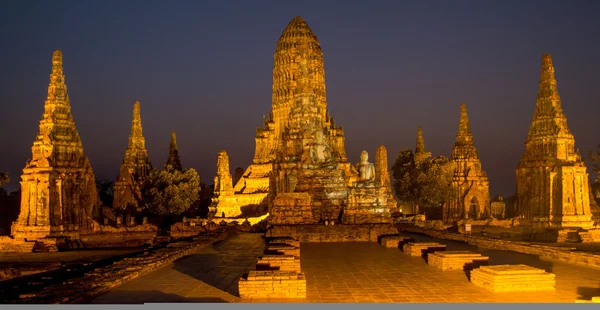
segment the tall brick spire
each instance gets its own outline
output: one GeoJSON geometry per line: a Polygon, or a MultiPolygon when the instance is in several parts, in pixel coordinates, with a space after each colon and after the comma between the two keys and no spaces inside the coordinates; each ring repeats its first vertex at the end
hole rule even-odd
{"type": "Polygon", "coordinates": [[[52,69],[42,118],[39,123],[39,131],[32,147],[32,156],[27,162],[21,177],[21,211],[18,219],[11,229],[14,237],[32,240],[49,236],[59,236],[66,232],[86,228],[91,219],[99,214],[99,199],[96,187],[94,173],[88,159],[84,154],[82,143],[74,122],[63,70],[63,53],[57,49],[52,56],[52,69]]]}
{"type": "Polygon", "coordinates": [[[536,106],[533,118],[531,123],[526,141],[526,155],[532,159],[538,160],[542,157],[550,158],[565,159],[570,155],[574,154],[574,138],[569,129],[567,123],[567,119],[563,112],[561,101],[558,91],[554,68],[550,54],[543,54],[540,74],[539,89],[536,100],[536,106]],[[562,144],[566,148],[557,147],[562,144]]]}
{"type": "Polygon", "coordinates": [[[460,107],[460,116],[458,132],[456,138],[456,140],[452,154],[452,159],[464,158],[468,158],[477,159],[478,155],[474,144],[473,137],[470,129],[469,118],[468,119],[466,104],[462,103],[460,107]]]}
{"type": "Polygon", "coordinates": [[[145,145],[145,139],[142,132],[142,125],[140,111],[140,104],[137,100],[133,106],[133,111],[132,124],[127,148],[119,172],[117,179],[114,185],[114,192],[113,207],[120,209],[124,209],[129,205],[136,206],[141,198],[141,194],[140,187],[142,183],[149,174],[152,168],[145,145]]]}
{"type": "Polygon", "coordinates": [[[174,168],[178,170],[182,170],[182,167],[178,153],[178,149],[176,139],[176,135],[174,131],[173,131],[171,135],[171,140],[170,144],[169,155],[166,165],[170,165],[174,168]]]}

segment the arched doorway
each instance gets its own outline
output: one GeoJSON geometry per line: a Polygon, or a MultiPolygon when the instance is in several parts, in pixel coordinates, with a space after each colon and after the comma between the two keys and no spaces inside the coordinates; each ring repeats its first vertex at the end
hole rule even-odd
{"type": "Polygon", "coordinates": [[[471,201],[470,200],[469,208],[468,217],[472,219],[478,219],[479,217],[479,203],[477,197],[473,197],[471,201]]]}

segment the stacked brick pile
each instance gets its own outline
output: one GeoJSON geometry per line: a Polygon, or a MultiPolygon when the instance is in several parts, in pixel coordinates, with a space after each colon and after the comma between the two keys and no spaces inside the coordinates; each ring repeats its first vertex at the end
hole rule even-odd
{"type": "Polygon", "coordinates": [[[403,245],[403,252],[412,256],[423,256],[424,252],[431,253],[437,251],[444,251],[447,246],[439,243],[431,242],[410,242],[403,245]]]}
{"type": "Polygon", "coordinates": [[[291,238],[279,238],[271,240],[265,251],[265,255],[258,258],[256,267],[257,269],[243,275],[238,282],[240,297],[244,299],[289,299],[306,298],[306,279],[300,268],[300,251],[299,242],[291,238]]]}
{"type": "Polygon", "coordinates": [[[169,264],[178,259],[192,254],[201,248],[226,239],[230,232],[221,230],[217,232],[211,232],[188,241],[179,241],[168,245],[151,248],[141,254],[134,257],[125,258],[105,267],[99,268],[79,278],[70,279],[63,283],[46,287],[41,291],[24,295],[18,303],[84,303],[91,298],[136,278],[169,264]]]}
{"type": "Polygon", "coordinates": [[[520,264],[522,265],[506,265],[484,266],[472,271],[470,276],[470,280],[473,284],[493,292],[521,292],[544,291],[555,291],[555,274],[548,273],[544,270],[520,264]]]}
{"type": "Polygon", "coordinates": [[[428,264],[444,271],[458,270],[473,269],[481,265],[487,264],[489,257],[483,256],[480,254],[467,251],[442,251],[440,252],[436,252],[428,255],[428,264]]]}

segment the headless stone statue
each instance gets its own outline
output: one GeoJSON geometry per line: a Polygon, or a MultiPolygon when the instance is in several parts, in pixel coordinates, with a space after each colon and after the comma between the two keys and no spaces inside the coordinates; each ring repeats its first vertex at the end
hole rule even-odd
{"type": "Polygon", "coordinates": [[[372,163],[368,162],[368,154],[364,149],[361,153],[360,157],[360,161],[356,166],[357,171],[358,169],[359,175],[359,182],[364,183],[370,183],[374,182],[375,178],[375,165],[372,163]]]}

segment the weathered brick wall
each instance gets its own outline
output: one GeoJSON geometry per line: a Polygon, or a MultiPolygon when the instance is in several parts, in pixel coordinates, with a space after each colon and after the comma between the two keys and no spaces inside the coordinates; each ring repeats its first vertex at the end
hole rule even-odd
{"type": "Polygon", "coordinates": [[[306,279],[303,273],[299,273],[295,271],[288,271],[271,270],[267,271],[251,271],[240,278],[239,283],[239,291],[240,297],[244,299],[269,298],[306,298],[306,279]]]}
{"type": "Polygon", "coordinates": [[[276,225],[314,224],[318,221],[315,217],[311,203],[311,198],[309,194],[305,193],[281,193],[276,196],[272,203],[270,210],[270,222],[276,225]]]}
{"type": "Polygon", "coordinates": [[[355,241],[370,242],[378,242],[379,236],[397,234],[398,230],[391,224],[365,224],[363,225],[296,225],[274,226],[267,231],[266,236],[271,238],[280,237],[291,237],[301,242],[351,242],[355,241]]]}

